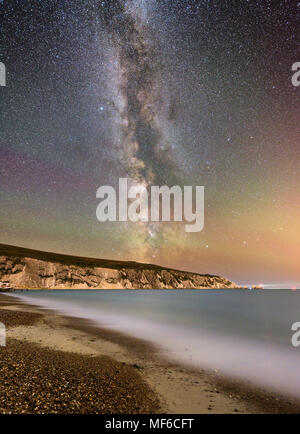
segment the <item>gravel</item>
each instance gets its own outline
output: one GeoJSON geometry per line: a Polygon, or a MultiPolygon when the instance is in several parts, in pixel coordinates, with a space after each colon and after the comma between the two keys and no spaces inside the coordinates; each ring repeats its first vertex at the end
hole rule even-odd
{"type": "Polygon", "coordinates": [[[159,411],[159,404],[154,394],[135,368],[124,363],[120,363],[108,357],[94,357],[62,352],[40,347],[36,345],[8,339],[7,346],[0,348],[0,413],[58,413],[63,414],[82,413],[140,413],[151,413],[159,411]]]}

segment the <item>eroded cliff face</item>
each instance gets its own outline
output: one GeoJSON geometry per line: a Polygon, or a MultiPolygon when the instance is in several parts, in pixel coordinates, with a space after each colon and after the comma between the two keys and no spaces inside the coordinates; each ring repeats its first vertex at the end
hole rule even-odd
{"type": "Polygon", "coordinates": [[[203,275],[180,271],[165,269],[149,269],[145,263],[145,268],[139,267],[138,269],[130,268],[123,268],[117,269],[109,268],[74,265],[35,259],[30,257],[0,256],[0,280],[8,280],[14,288],[25,288],[66,289],[70,288],[85,289],[91,288],[114,289],[139,289],[186,288],[236,288],[237,286],[228,280],[217,276],[203,275]]]}

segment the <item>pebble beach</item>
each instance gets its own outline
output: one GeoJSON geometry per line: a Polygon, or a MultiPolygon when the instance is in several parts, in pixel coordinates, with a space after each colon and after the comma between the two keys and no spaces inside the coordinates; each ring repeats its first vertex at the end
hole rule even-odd
{"type": "Polygon", "coordinates": [[[92,324],[22,303],[16,298],[0,294],[0,320],[6,327],[6,346],[0,348],[0,414],[97,414],[197,413],[300,413],[300,403],[288,397],[276,395],[266,390],[260,390],[213,373],[200,370],[194,371],[162,358],[146,343],[118,333],[94,327],[92,324]]]}

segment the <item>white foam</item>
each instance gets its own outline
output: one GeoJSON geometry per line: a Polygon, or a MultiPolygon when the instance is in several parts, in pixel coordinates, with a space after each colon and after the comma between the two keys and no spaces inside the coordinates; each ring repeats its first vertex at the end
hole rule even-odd
{"type": "Polygon", "coordinates": [[[194,367],[199,367],[207,369],[213,369],[225,374],[255,383],[300,398],[300,370],[298,369],[300,360],[300,350],[291,346],[291,348],[270,342],[268,345],[259,341],[231,336],[220,333],[213,333],[189,327],[166,324],[161,322],[147,320],[131,315],[125,315],[116,311],[106,311],[100,305],[96,308],[82,307],[73,302],[26,296],[16,295],[25,302],[40,306],[49,309],[53,309],[63,314],[75,317],[88,319],[94,322],[97,326],[113,330],[121,331],[134,337],[146,340],[156,345],[163,354],[176,360],[194,367]]]}

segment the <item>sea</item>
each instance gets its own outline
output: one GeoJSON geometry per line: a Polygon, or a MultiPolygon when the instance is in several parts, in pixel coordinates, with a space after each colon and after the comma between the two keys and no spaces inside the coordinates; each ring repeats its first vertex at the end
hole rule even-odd
{"type": "Polygon", "coordinates": [[[155,346],[162,355],[193,368],[205,369],[239,379],[258,386],[300,398],[300,340],[297,336],[297,330],[300,330],[300,290],[271,289],[255,290],[237,289],[211,290],[183,290],[37,290],[25,292],[17,291],[13,294],[26,302],[72,316],[91,320],[95,326],[124,333],[147,341],[155,346]]]}

